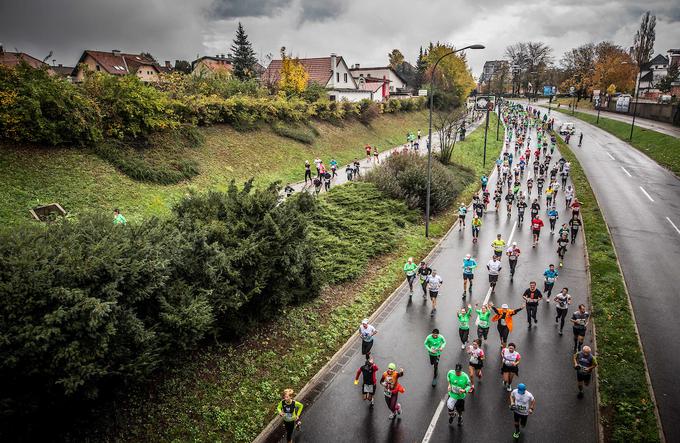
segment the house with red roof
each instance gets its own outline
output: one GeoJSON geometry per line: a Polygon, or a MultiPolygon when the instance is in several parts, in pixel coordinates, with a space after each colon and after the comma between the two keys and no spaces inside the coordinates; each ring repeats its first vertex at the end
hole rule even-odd
{"type": "Polygon", "coordinates": [[[102,72],[118,76],[133,75],[145,82],[158,82],[161,69],[155,60],[143,54],[136,54],[124,53],[118,50],[106,51],[85,50],[81,56],[74,70],[74,78],[76,82],[82,82],[87,71],[102,72]]]}
{"type": "MultiPolygon", "coordinates": [[[[297,59],[309,74],[309,83],[315,83],[322,86],[327,90],[330,100],[337,101],[349,101],[354,102],[366,99],[381,101],[383,96],[378,93],[378,88],[374,88],[375,85],[360,84],[353,77],[347,64],[343,58],[334,53],[327,57],[297,59]]],[[[261,81],[269,85],[274,85],[279,82],[282,65],[282,60],[272,60],[267,68],[261,76],[261,81]]]]}
{"type": "Polygon", "coordinates": [[[382,97],[381,100],[386,100],[392,95],[411,95],[408,91],[406,82],[391,66],[377,67],[362,67],[357,63],[349,69],[356,81],[373,86],[380,83],[380,93],[382,97]]]}

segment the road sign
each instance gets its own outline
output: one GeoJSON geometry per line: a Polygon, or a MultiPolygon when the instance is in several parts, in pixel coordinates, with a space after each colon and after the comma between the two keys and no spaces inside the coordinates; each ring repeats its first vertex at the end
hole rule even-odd
{"type": "Polygon", "coordinates": [[[575,91],[575,87],[573,86],[571,86],[569,90],[570,94],[573,95],[575,91]]]}
{"type": "Polygon", "coordinates": [[[426,89],[421,89],[419,90],[418,91],[418,96],[427,96],[428,94],[428,90],[426,89]]]}
{"type": "Polygon", "coordinates": [[[483,96],[477,96],[475,103],[475,110],[493,110],[495,105],[494,96],[485,95],[483,96]]]}
{"type": "Polygon", "coordinates": [[[557,90],[556,91],[556,86],[548,85],[544,85],[543,94],[545,96],[551,96],[556,94],[557,90]]]}

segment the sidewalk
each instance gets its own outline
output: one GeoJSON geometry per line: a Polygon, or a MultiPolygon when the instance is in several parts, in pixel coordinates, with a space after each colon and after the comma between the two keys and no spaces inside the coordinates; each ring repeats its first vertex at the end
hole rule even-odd
{"type": "MultiPolygon", "coordinates": [[[[672,124],[644,118],[638,116],[635,120],[636,126],[647,129],[678,138],[680,138],[680,127],[674,126],[672,124]]],[[[623,122],[630,124],[632,120],[632,116],[625,114],[621,114],[602,110],[599,117],[623,122]]],[[[577,108],[575,112],[580,112],[592,115],[597,115],[597,111],[583,108],[577,108]]],[[[571,116],[570,110],[567,108],[560,108],[560,111],[564,111],[565,115],[571,116]]],[[[543,106],[547,106],[547,101],[540,101],[536,103],[543,106]]],[[[551,109],[556,110],[555,105],[551,109]]],[[[577,118],[576,116],[571,118],[577,118]]]]}
{"type": "MultiPolygon", "coordinates": [[[[333,177],[331,183],[331,189],[335,186],[344,184],[348,181],[345,171],[346,165],[338,165],[337,173],[336,177],[333,177]]],[[[303,192],[314,192],[314,188],[313,183],[301,181],[290,185],[294,189],[294,193],[303,192]]],[[[364,152],[364,157],[360,160],[360,173],[362,176],[368,171],[373,168],[376,164],[373,158],[367,159],[364,152]]],[[[403,144],[379,153],[379,162],[383,161],[397,151],[403,149],[403,144]]],[[[469,124],[466,128],[466,133],[469,135],[485,121],[484,117],[469,124]]],[[[427,134],[423,134],[418,152],[421,155],[427,155],[427,134]]],[[[433,150],[438,147],[438,133],[433,130],[432,139],[433,150]]],[[[312,163],[312,176],[316,178],[314,165],[312,163]]],[[[301,174],[304,173],[304,165],[301,165],[301,174]]],[[[323,163],[328,165],[329,158],[323,163]]],[[[323,185],[320,193],[325,192],[323,185]]],[[[279,194],[284,195],[283,190],[279,194]]]]}

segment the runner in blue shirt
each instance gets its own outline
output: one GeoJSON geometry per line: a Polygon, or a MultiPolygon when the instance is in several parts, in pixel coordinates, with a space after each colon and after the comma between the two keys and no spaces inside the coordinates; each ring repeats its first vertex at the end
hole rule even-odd
{"type": "Polygon", "coordinates": [[[463,283],[464,289],[462,297],[464,300],[466,297],[466,293],[468,290],[468,280],[469,282],[469,294],[472,295],[472,288],[474,276],[473,272],[477,266],[477,262],[468,253],[463,261],[462,269],[463,267],[463,283]]]}
{"type": "Polygon", "coordinates": [[[482,191],[486,190],[486,189],[488,182],[488,178],[486,175],[482,175],[481,179],[481,185],[482,191]]]}
{"type": "Polygon", "coordinates": [[[551,234],[554,234],[554,230],[555,228],[556,222],[559,218],[559,216],[558,211],[557,211],[555,206],[552,206],[548,212],[548,217],[550,225],[550,230],[551,234]]]}
{"type": "Polygon", "coordinates": [[[551,301],[550,300],[551,292],[556,281],[558,277],[558,272],[555,268],[555,264],[550,264],[548,269],[545,270],[543,274],[545,278],[544,287],[544,293],[547,294],[547,302],[551,301]]]}

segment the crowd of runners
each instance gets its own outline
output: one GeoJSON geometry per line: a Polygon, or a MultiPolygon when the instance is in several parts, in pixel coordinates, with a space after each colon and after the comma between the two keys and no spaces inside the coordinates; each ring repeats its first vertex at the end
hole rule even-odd
{"type": "MultiPolygon", "coordinates": [[[[597,361],[593,351],[583,343],[591,318],[586,306],[581,304],[569,315],[573,299],[567,287],[555,289],[569,246],[575,242],[582,224],[580,214],[581,206],[569,181],[570,163],[556,152],[557,139],[552,131],[553,121],[537,109],[509,103],[501,110],[506,131],[505,147],[496,162],[497,178],[495,188],[491,190],[491,179],[485,175],[480,178],[481,190],[473,199],[470,209],[462,202],[458,207],[459,228],[461,232],[467,229],[466,218],[471,211],[471,240],[476,246],[487,212],[501,212],[501,202],[505,200],[505,211],[508,218],[517,216],[517,228],[523,229],[525,210],[529,208],[528,227],[532,234],[532,248],[543,247],[554,248],[556,260],[537,271],[542,277],[542,291],[537,281],[529,281],[522,294],[523,304],[512,308],[508,303],[495,304],[490,298],[496,296],[495,287],[508,262],[508,279],[512,280],[523,252],[517,242],[508,243],[499,233],[489,246],[489,260],[485,264],[489,284],[483,302],[470,303],[479,261],[468,253],[461,263],[463,304],[456,313],[461,350],[466,357],[445,374],[448,391],[446,402],[450,422],[462,426],[466,398],[473,396],[478,384],[483,381],[485,368],[497,361],[502,385],[514,423],[513,437],[518,438],[529,417],[536,409],[537,401],[519,375],[521,342],[511,340],[510,334],[517,325],[516,315],[525,310],[528,330],[537,324],[537,312],[541,304],[553,302],[555,323],[560,337],[567,321],[571,324],[573,335],[573,355],[563,363],[574,367],[578,398],[582,398],[584,389],[590,383],[597,361]],[[495,339],[489,332],[494,322],[498,333],[498,347],[486,343],[495,339]],[[545,218],[548,223],[551,236],[541,236],[545,218]],[[565,205],[558,208],[557,196],[560,191],[564,193],[565,205]],[[476,338],[470,340],[470,331],[474,324],[476,338]]],[[[364,318],[358,330],[366,363],[357,369],[354,383],[361,386],[362,397],[372,409],[375,404],[374,397],[379,385],[389,411],[388,418],[393,420],[401,416],[403,410],[399,398],[407,391],[401,383],[406,370],[390,362],[382,374],[371,353],[378,330],[364,318]]],[[[409,257],[403,268],[411,299],[418,292],[431,303],[430,317],[437,316],[437,299],[445,283],[441,276],[424,261],[418,263],[409,257]]],[[[432,370],[432,387],[438,384],[440,358],[447,344],[445,337],[435,327],[424,339],[423,345],[432,370]]],[[[291,392],[286,391],[278,408],[291,435],[299,416],[291,392]],[[293,411],[286,422],[286,408],[293,411]]]]}

